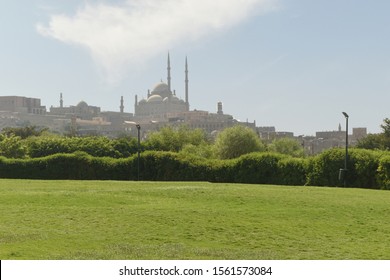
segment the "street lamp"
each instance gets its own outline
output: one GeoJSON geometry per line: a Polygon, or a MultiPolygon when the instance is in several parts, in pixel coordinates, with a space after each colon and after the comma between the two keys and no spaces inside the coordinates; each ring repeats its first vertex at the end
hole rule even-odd
{"type": "Polygon", "coordinates": [[[349,116],[346,112],[342,112],[342,113],[346,119],[346,133],[345,154],[345,158],[344,169],[343,173],[344,187],[348,186],[347,185],[347,170],[348,153],[348,122],[349,116]]]}
{"type": "Polygon", "coordinates": [[[138,153],[137,160],[137,176],[138,182],[140,179],[140,149],[141,151],[140,142],[140,132],[141,126],[137,123],[130,121],[126,121],[123,123],[128,124],[135,125],[137,129],[138,141],[138,150],[137,155],[138,153]]]}

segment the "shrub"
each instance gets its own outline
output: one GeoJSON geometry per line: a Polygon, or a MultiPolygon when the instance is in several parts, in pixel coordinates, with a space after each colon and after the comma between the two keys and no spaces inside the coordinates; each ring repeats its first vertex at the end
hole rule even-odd
{"type": "Polygon", "coordinates": [[[215,143],[215,149],[217,157],[221,159],[228,159],[237,158],[242,155],[250,153],[255,152],[265,151],[265,146],[260,140],[257,134],[251,129],[244,126],[238,125],[233,127],[227,128],[217,135],[215,143]]]}
{"type": "Polygon", "coordinates": [[[379,184],[382,190],[383,189],[390,190],[390,155],[387,154],[380,159],[379,163],[378,172],[378,176],[377,176],[379,184]]]}
{"type": "MultiPolygon", "coordinates": [[[[357,149],[350,149],[347,164],[347,187],[374,188],[378,188],[376,180],[376,174],[379,164],[380,154],[373,151],[357,149]]],[[[330,186],[342,186],[343,182],[339,182],[339,169],[344,168],[345,158],[345,152],[341,149],[335,148],[324,152],[309,161],[307,185],[330,186]]]]}
{"type": "Polygon", "coordinates": [[[252,153],[240,157],[233,166],[232,171],[235,179],[234,182],[241,183],[247,183],[270,184],[274,184],[278,182],[278,163],[284,156],[279,154],[265,153],[252,153]]]}
{"type": "Polygon", "coordinates": [[[137,152],[138,148],[136,140],[132,138],[130,139],[125,138],[115,139],[109,139],[106,137],[97,136],[93,137],[39,137],[31,138],[26,141],[28,148],[28,155],[32,158],[43,157],[56,154],[65,153],[71,153],[79,151],[85,152],[96,157],[103,157],[122,158],[127,157],[137,152]]]}
{"type": "MultiPolygon", "coordinates": [[[[301,185],[307,184],[321,186],[342,186],[344,182],[339,182],[338,172],[344,165],[344,151],[340,149],[332,149],[310,159],[301,159],[274,153],[253,153],[244,155],[236,159],[222,160],[208,159],[188,154],[158,151],[149,151],[141,153],[140,162],[140,180],[183,181],[201,181],[266,184],[301,185]]],[[[107,157],[94,157],[84,152],[77,152],[70,154],[56,154],[41,158],[19,159],[0,157],[0,178],[39,179],[109,180],[136,180],[138,173],[137,163],[138,163],[137,155],[124,159],[118,159],[107,157]]],[[[348,187],[375,188],[390,189],[390,153],[376,152],[367,150],[351,149],[348,161],[348,187]]]]}
{"type": "Polygon", "coordinates": [[[149,150],[178,152],[186,145],[191,144],[196,146],[207,142],[207,138],[205,132],[200,129],[190,129],[186,126],[175,127],[167,126],[162,128],[158,131],[151,133],[145,143],[145,145],[149,150]]]}
{"type": "Polygon", "coordinates": [[[16,136],[12,134],[8,136],[1,136],[0,139],[0,156],[3,156],[9,158],[24,158],[26,155],[26,151],[27,149],[22,140],[20,136],[16,136]]]}
{"type": "Polygon", "coordinates": [[[275,139],[268,147],[269,151],[288,155],[295,157],[303,157],[304,155],[304,150],[301,143],[299,143],[296,139],[286,138],[282,138],[280,139],[275,139]]]}
{"type": "Polygon", "coordinates": [[[282,158],[278,163],[278,169],[277,184],[284,185],[293,185],[300,186],[305,185],[306,181],[308,161],[306,159],[298,158],[282,158]]]}
{"type": "Polygon", "coordinates": [[[91,156],[83,152],[77,152],[72,154],[58,154],[40,158],[20,160],[22,159],[12,159],[0,158],[0,178],[38,179],[50,179],[95,180],[127,180],[136,178],[132,171],[133,158],[125,159],[100,158],[91,156]]]}

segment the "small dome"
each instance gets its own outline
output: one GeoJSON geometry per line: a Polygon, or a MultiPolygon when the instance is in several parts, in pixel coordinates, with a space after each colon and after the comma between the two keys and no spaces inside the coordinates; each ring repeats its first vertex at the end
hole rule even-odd
{"type": "Polygon", "coordinates": [[[163,98],[159,95],[153,94],[155,95],[150,96],[147,100],[148,103],[152,103],[161,102],[163,101],[163,98]]]}
{"type": "Polygon", "coordinates": [[[82,108],[87,108],[88,106],[88,104],[84,101],[80,101],[77,105],[77,107],[82,108]]]}
{"type": "Polygon", "coordinates": [[[167,98],[166,96],[163,100],[163,102],[168,102],[169,100],[168,96],[167,98]]]}

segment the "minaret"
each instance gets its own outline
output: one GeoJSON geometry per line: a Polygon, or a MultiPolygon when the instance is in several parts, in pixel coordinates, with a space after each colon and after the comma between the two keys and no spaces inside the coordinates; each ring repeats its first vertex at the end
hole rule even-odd
{"type": "Polygon", "coordinates": [[[169,92],[171,92],[171,76],[170,69],[171,71],[170,62],[170,56],[168,51],[167,71],[167,80],[169,92]]]}
{"type": "Polygon", "coordinates": [[[222,115],[223,113],[223,107],[222,102],[218,102],[217,105],[217,114],[222,115]]]}
{"type": "Polygon", "coordinates": [[[63,96],[61,92],[60,95],[60,108],[63,108],[63,96]]]}
{"type": "Polygon", "coordinates": [[[186,55],[185,66],[185,100],[187,108],[187,111],[189,111],[189,107],[188,92],[188,81],[189,83],[188,76],[188,68],[187,57],[186,55]]]}
{"type": "Polygon", "coordinates": [[[137,107],[138,109],[138,95],[135,95],[135,99],[134,110],[134,115],[137,115],[138,111],[137,107]]]}
{"type": "Polygon", "coordinates": [[[120,113],[124,113],[124,101],[123,96],[121,96],[120,105],[120,113]]]}

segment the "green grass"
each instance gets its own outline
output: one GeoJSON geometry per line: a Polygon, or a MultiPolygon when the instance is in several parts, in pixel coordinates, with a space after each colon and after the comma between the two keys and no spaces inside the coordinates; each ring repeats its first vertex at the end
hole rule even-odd
{"type": "Polygon", "coordinates": [[[390,192],[358,189],[299,187],[233,184],[214,184],[202,182],[140,182],[0,180],[0,259],[390,259],[390,192]]]}

